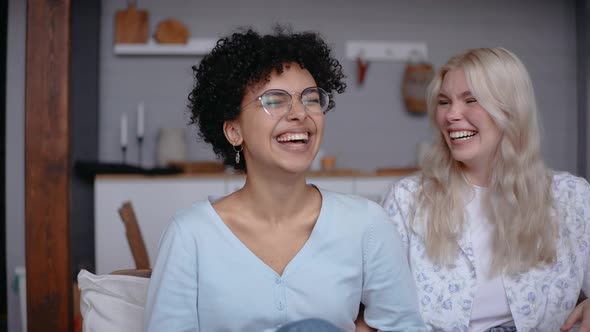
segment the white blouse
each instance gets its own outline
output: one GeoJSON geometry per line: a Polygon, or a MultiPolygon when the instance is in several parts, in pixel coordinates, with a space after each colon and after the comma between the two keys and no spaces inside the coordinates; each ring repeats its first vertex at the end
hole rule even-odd
{"type": "Polygon", "coordinates": [[[483,212],[481,202],[485,192],[487,189],[483,187],[473,186],[473,196],[466,206],[466,213],[465,217],[468,222],[467,226],[471,237],[473,246],[476,277],[477,281],[469,327],[469,331],[485,331],[493,327],[500,326],[514,326],[513,321],[501,274],[497,274],[492,276],[490,271],[492,259],[492,240],[493,226],[483,212]]]}

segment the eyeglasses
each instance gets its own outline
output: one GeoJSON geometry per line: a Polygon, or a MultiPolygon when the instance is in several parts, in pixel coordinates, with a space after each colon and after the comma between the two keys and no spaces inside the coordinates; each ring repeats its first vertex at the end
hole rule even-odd
{"type": "Polygon", "coordinates": [[[329,104],[330,98],[328,93],[320,87],[308,87],[300,93],[290,93],[281,89],[274,89],[268,90],[251,102],[245,105],[244,108],[259,100],[265,112],[272,117],[281,117],[290,111],[292,107],[294,95],[299,95],[305,110],[313,114],[325,114],[329,109],[329,104]]]}

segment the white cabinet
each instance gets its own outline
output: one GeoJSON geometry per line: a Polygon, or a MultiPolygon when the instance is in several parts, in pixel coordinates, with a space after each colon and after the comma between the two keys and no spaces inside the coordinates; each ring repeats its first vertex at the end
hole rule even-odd
{"type": "Polygon", "coordinates": [[[95,249],[96,273],[108,273],[115,270],[135,267],[131,253],[125,234],[125,229],[118,213],[118,209],[124,201],[131,201],[143,236],[151,263],[155,260],[157,252],[157,245],[161,234],[170,219],[176,211],[189,207],[196,201],[205,199],[209,196],[222,196],[226,194],[224,177],[209,178],[171,177],[101,176],[96,179],[95,184],[95,249]]]}
{"type": "Polygon", "coordinates": [[[382,176],[378,177],[373,176],[369,177],[355,177],[355,189],[354,191],[356,195],[361,196],[374,201],[378,203],[381,203],[384,197],[391,186],[399,177],[391,176],[382,176]]]}
{"type": "Polygon", "coordinates": [[[322,189],[341,193],[345,193],[354,194],[354,177],[309,177],[306,182],[313,184],[317,187],[322,189]]]}
{"type": "Polygon", "coordinates": [[[226,193],[228,194],[236,191],[240,189],[244,186],[245,182],[245,177],[240,176],[238,177],[230,177],[226,179],[226,193]]]}
{"type": "MultiPolygon", "coordinates": [[[[196,201],[205,199],[209,196],[224,196],[241,188],[245,180],[244,176],[168,176],[154,177],[140,176],[105,175],[95,178],[95,248],[96,272],[102,274],[121,269],[134,268],[134,263],[125,234],[125,229],[117,211],[124,201],[131,201],[134,208],[152,265],[156,258],[160,236],[172,216],[179,210],[190,207],[196,201]]],[[[307,180],[320,188],[337,192],[359,195],[379,202],[389,186],[399,177],[395,176],[313,176],[307,180]]]]}

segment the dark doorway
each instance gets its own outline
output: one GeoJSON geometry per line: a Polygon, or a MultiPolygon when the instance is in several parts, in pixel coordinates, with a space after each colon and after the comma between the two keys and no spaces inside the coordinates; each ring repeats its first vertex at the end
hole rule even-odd
{"type": "Polygon", "coordinates": [[[6,234],[6,216],[5,205],[6,199],[5,176],[5,163],[6,153],[5,149],[6,139],[5,131],[6,113],[6,91],[7,81],[6,72],[7,50],[7,32],[8,10],[8,1],[0,1],[0,175],[0,239],[2,239],[0,247],[0,331],[7,331],[7,280],[6,257],[6,248],[5,244],[6,234]]]}
{"type": "MultiPolygon", "coordinates": [[[[71,52],[70,75],[72,84],[70,86],[70,103],[71,111],[70,124],[71,128],[70,151],[72,163],[80,160],[93,161],[98,159],[98,122],[99,92],[99,55],[100,33],[100,19],[101,7],[100,0],[71,1],[71,52]]],[[[70,219],[71,265],[72,279],[75,279],[79,271],[83,269],[94,271],[94,186],[93,179],[84,178],[74,173],[71,178],[70,189],[70,219]]]]}

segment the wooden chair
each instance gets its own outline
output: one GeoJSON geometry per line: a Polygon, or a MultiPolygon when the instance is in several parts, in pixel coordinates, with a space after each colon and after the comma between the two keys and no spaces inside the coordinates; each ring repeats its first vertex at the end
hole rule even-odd
{"type": "Polygon", "coordinates": [[[112,275],[124,275],[137,277],[146,278],[150,278],[152,270],[150,269],[125,269],[121,270],[117,270],[110,273],[112,275]]]}
{"type": "Polygon", "coordinates": [[[118,211],[123,223],[125,227],[127,239],[130,247],[137,270],[149,270],[150,268],[149,258],[141,232],[138,224],[136,215],[130,201],[125,201],[118,211]]]}
{"type": "MultiPolygon", "coordinates": [[[[75,328],[77,332],[83,329],[100,329],[107,325],[110,327],[115,326],[127,331],[134,330],[141,331],[141,321],[138,317],[138,313],[143,311],[142,307],[138,312],[138,296],[147,293],[147,284],[143,282],[126,282],[125,287],[133,286],[133,296],[129,297],[129,291],[123,293],[128,297],[123,299],[119,296],[115,296],[118,304],[117,308],[125,307],[129,310],[122,316],[120,312],[116,315],[109,309],[112,305],[105,305],[105,300],[114,293],[118,294],[117,290],[120,290],[121,286],[116,286],[122,281],[104,276],[93,276],[89,271],[82,271],[78,276],[79,281],[81,274],[84,281],[79,290],[77,283],[74,292],[77,303],[76,307],[81,309],[75,311],[75,328]],[[82,315],[90,315],[93,319],[85,321],[82,315]],[[80,302],[80,290],[84,299],[80,302]],[[131,330],[129,326],[137,326],[131,330]],[[100,297],[100,301],[95,300],[100,297]],[[128,317],[128,319],[121,318],[128,317]]],[[[150,279],[151,273],[149,259],[143,238],[131,202],[125,201],[118,210],[126,231],[126,235],[136,267],[135,269],[126,269],[113,271],[109,275],[114,277],[121,275],[150,279]]]]}

